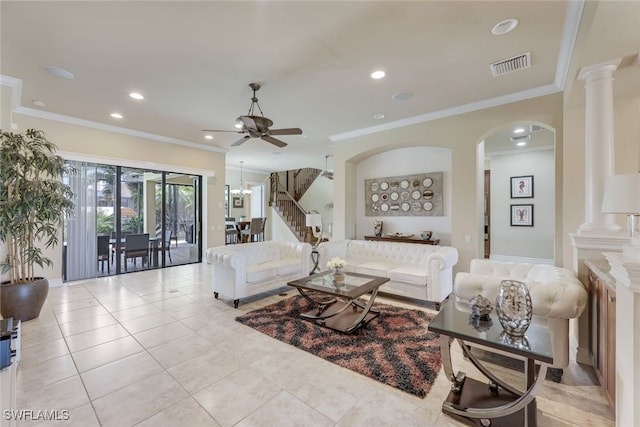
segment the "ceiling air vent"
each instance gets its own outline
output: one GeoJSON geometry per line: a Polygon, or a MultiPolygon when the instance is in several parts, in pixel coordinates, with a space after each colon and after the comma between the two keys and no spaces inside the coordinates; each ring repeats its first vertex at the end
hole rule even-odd
{"type": "Polygon", "coordinates": [[[493,77],[499,76],[524,69],[529,68],[530,66],[530,52],[526,52],[528,53],[518,55],[513,57],[501,60],[491,64],[490,65],[491,72],[493,77]]]}
{"type": "Polygon", "coordinates": [[[530,139],[530,135],[522,135],[518,136],[513,136],[510,138],[512,142],[520,142],[527,141],[530,139]]]}
{"type": "Polygon", "coordinates": [[[545,129],[545,128],[539,125],[532,124],[530,127],[530,131],[531,133],[541,131],[545,129]]]}

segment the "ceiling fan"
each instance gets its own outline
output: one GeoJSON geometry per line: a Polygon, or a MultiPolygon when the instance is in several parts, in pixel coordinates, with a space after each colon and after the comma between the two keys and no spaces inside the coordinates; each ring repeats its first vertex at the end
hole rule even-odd
{"type": "Polygon", "coordinates": [[[239,116],[236,120],[236,126],[239,130],[235,131],[225,130],[203,130],[203,132],[232,132],[244,134],[246,135],[234,142],[231,146],[238,146],[251,138],[258,138],[280,147],[284,147],[288,145],[284,142],[272,136],[275,135],[298,135],[302,134],[302,130],[298,128],[268,129],[274,124],[271,120],[265,117],[258,103],[256,92],[262,87],[257,83],[250,83],[249,86],[253,91],[252,101],[247,115],[239,116]],[[257,106],[260,115],[254,115],[254,108],[257,106]]]}

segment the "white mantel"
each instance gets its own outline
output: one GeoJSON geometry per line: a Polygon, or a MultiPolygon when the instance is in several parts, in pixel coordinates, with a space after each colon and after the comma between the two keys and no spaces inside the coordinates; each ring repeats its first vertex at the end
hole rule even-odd
{"type": "Polygon", "coordinates": [[[610,273],[616,280],[616,408],[616,425],[640,427],[640,397],[640,246],[624,245],[623,252],[608,252],[604,253],[611,267],[610,273]]]}

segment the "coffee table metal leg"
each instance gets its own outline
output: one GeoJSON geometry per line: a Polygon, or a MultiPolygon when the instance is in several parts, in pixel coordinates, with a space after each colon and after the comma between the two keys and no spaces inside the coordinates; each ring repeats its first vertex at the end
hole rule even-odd
{"type": "Polygon", "coordinates": [[[331,298],[330,300],[322,301],[318,301],[312,298],[304,292],[301,288],[297,288],[298,292],[306,299],[312,303],[316,305],[321,309],[320,313],[322,312],[328,307],[336,302],[338,300],[335,298],[331,298]]]}
{"type": "Polygon", "coordinates": [[[362,311],[360,315],[353,324],[353,325],[349,327],[346,331],[351,332],[359,327],[360,325],[365,319],[370,312],[376,314],[376,315],[380,313],[371,309],[378,292],[377,288],[372,291],[372,292],[367,305],[363,307],[361,304],[356,301],[352,301],[351,303],[354,304],[362,309],[362,311]]]}
{"type": "MultiPolygon", "coordinates": [[[[514,388],[503,383],[490,373],[466,347],[463,341],[459,341],[464,353],[479,370],[484,375],[489,379],[491,384],[497,384],[510,394],[514,394],[516,398],[509,402],[493,407],[464,407],[451,401],[461,402],[466,378],[463,372],[454,376],[449,345],[450,337],[440,334],[440,340],[443,368],[446,375],[452,383],[450,395],[442,406],[444,412],[466,418],[471,418],[483,420],[488,420],[507,416],[522,410],[524,414],[524,426],[534,426],[536,421],[535,410],[535,397],[544,383],[547,368],[547,364],[541,364],[537,377],[535,373],[535,363],[533,359],[527,359],[525,364],[526,389],[523,394],[514,388]]],[[[469,386],[478,389],[478,382],[474,380],[468,380],[473,382],[469,386]]]]}

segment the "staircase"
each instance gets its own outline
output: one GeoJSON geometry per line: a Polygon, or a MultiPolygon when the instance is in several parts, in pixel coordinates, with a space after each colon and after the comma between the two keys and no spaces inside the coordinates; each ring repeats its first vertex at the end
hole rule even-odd
{"type": "Polygon", "coordinates": [[[306,241],[309,237],[306,225],[306,216],[307,212],[299,205],[298,201],[321,172],[319,169],[307,168],[292,171],[272,173],[270,177],[271,182],[270,205],[276,210],[292,232],[295,234],[299,241],[306,241]]]}

